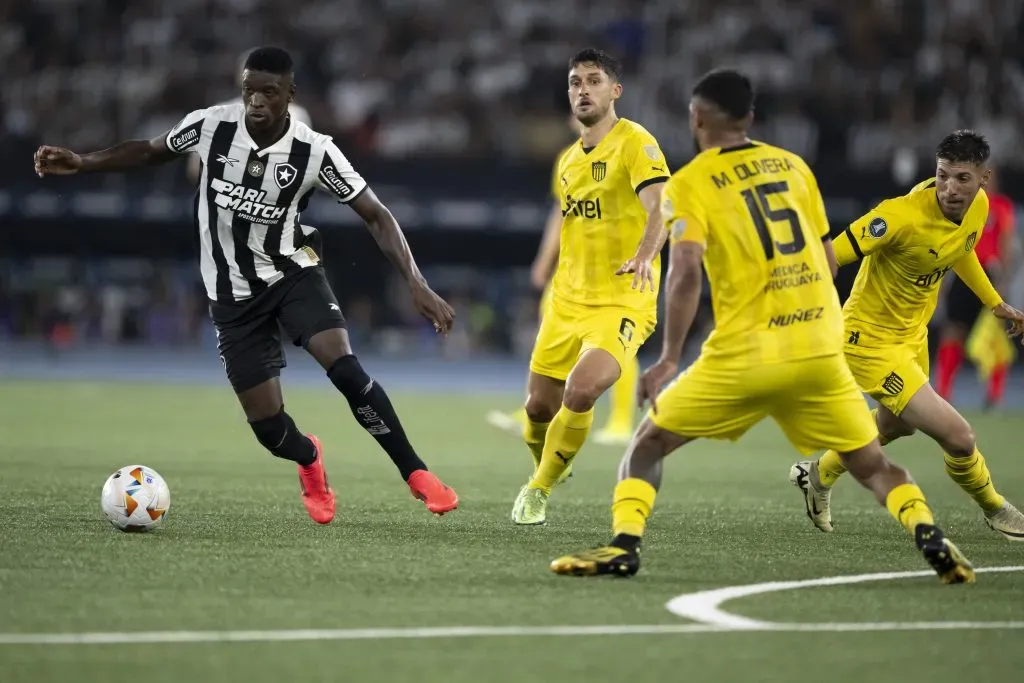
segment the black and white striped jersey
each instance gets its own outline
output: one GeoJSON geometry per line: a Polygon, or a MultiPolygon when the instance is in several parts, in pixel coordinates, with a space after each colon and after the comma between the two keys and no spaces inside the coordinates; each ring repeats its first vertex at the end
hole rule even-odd
{"type": "Polygon", "coordinates": [[[349,203],[363,192],[367,185],[329,136],[318,133],[291,117],[285,136],[263,150],[249,137],[244,120],[244,107],[238,103],[193,111],[184,118],[166,136],[166,146],[177,154],[197,153],[203,165],[195,205],[201,274],[210,300],[226,303],[243,301],[262,292],[288,274],[317,264],[320,239],[316,229],[300,224],[300,216],[315,189],[319,188],[343,203],[349,203]]]}

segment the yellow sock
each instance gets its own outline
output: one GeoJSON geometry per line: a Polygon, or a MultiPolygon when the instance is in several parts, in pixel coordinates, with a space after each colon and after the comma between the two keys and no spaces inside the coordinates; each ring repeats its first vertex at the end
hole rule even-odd
{"type": "Polygon", "coordinates": [[[613,535],[626,534],[637,536],[643,536],[647,519],[652,511],[656,495],[656,490],[651,484],[644,480],[636,478],[630,478],[620,481],[615,487],[612,506],[613,522],[613,535]]]}
{"type": "Polygon", "coordinates": [[[635,357],[625,360],[622,365],[620,377],[609,392],[610,410],[608,420],[605,428],[611,431],[624,432],[632,432],[634,424],[636,387],[639,376],[639,361],[635,357]]]}
{"type": "Polygon", "coordinates": [[[1003,496],[998,493],[992,484],[990,472],[987,467],[985,459],[976,447],[974,451],[968,458],[955,458],[945,453],[945,469],[950,478],[978,503],[983,510],[989,511],[1001,508],[1005,502],[1003,496]]]}
{"type": "Polygon", "coordinates": [[[530,450],[535,464],[535,471],[539,467],[541,460],[546,436],[550,423],[535,423],[525,418],[525,410],[524,412],[524,420],[523,437],[526,444],[530,450]]]}
{"type": "Polygon", "coordinates": [[[581,448],[590,430],[593,420],[593,409],[580,413],[573,412],[563,405],[556,414],[549,427],[543,444],[541,460],[530,484],[530,488],[540,488],[548,494],[581,448]]]}
{"type": "MultiPolygon", "coordinates": [[[[822,483],[826,486],[833,486],[842,474],[847,471],[837,451],[829,450],[819,458],[818,462],[819,476],[822,483]]],[[[885,445],[890,442],[883,437],[879,433],[878,437],[881,445],[885,445]]],[[[877,422],[877,408],[871,411],[872,418],[877,422]]]]}
{"type": "Polygon", "coordinates": [[[822,483],[826,486],[833,486],[840,476],[847,471],[837,451],[831,450],[827,450],[818,460],[818,467],[819,477],[822,483]]]}
{"type": "Polygon", "coordinates": [[[934,519],[931,511],[926,502],[924,494],[919,487],[914,484],[907,483],[898,486],[891,490],[886,499],[886,506],[891,515],[900,522],[910,534],[914,534],[916,527],[920,524],[934,524],[934,519]]]}

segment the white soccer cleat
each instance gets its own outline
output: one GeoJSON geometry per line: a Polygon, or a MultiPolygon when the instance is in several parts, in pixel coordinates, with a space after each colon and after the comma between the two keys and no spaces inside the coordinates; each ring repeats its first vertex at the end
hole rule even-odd
{"type": "Polygon", "coordinates": [[[827,487],[821,483],[817,462],[813,460],[799,461],[790,468],[789,481],[803,492],[807,515],[818,529],[826,533],[833,531],[830,512],[830,503],[831,487],[827,487]]]}
{"type": "Polygon", "coordinates": [[[1011,541],[1024,541],[1024,514],[1006,500],[1003,505],[999,510],[985,512],[985,519],[989,527],[998,532],[1011,541]]]}

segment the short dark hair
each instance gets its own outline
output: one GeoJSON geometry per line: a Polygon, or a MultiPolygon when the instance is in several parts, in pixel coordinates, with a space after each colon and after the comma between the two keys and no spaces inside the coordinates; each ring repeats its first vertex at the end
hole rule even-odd
{"type": "Polygon", "coordinates": [[[975,165],[982,165],[988,161],[991,153],[989,144],[984,136],[972,130],[966,129],[960,129],[946,136],[939,144],[936,149],[936,158],[956,163],[967,163],[975,165]]]}
{"type": "Polygon", "coordinates": [[[735,69],[716,69],[704,75],[693,88],[692,95],[706,100],[712,103],[733,120],[740,120],[746,117],[753,111],[755,95],[754,89],[750,79],[735,69]]]}
{"type": "Polygon", "coordinates": [[[587,48],[578,52],[570,59],[569,66],[569,70],[581,64],[590,63],[595,64],[608,75],[612,81],[619,82],[621,78],[623,69],[621,62],[613,56],[602,50],[594,48],[587,48]]]}
{"type": "Polygon", "coordinates": [[[294,65],[291,55],[284,49],[269,46],[256,48],[247,55],[243,68],[249,70],[283,75],[292,73],[294,65]]]}

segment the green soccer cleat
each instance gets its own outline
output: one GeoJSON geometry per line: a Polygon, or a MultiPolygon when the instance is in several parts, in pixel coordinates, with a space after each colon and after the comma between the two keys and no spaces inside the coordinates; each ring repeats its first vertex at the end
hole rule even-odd
{"type": "Polygon", "coordinates": [[[640,566],[639,553],[612,546],[603,546],[558,558],[551,562],[550,567],[551,571],[559,575],[578,576],[588,576],[611,575],[621,577],[630,577],[636,574],[640,566]]]}
{"type": "Polygon", "coordinates": [[[519,525],[543,525],[546,521],[546,508],[549,495],[540,489],[532,488],[527,484],[522,487],[515,501],[512,512],[512,520],[519,525]]]}

